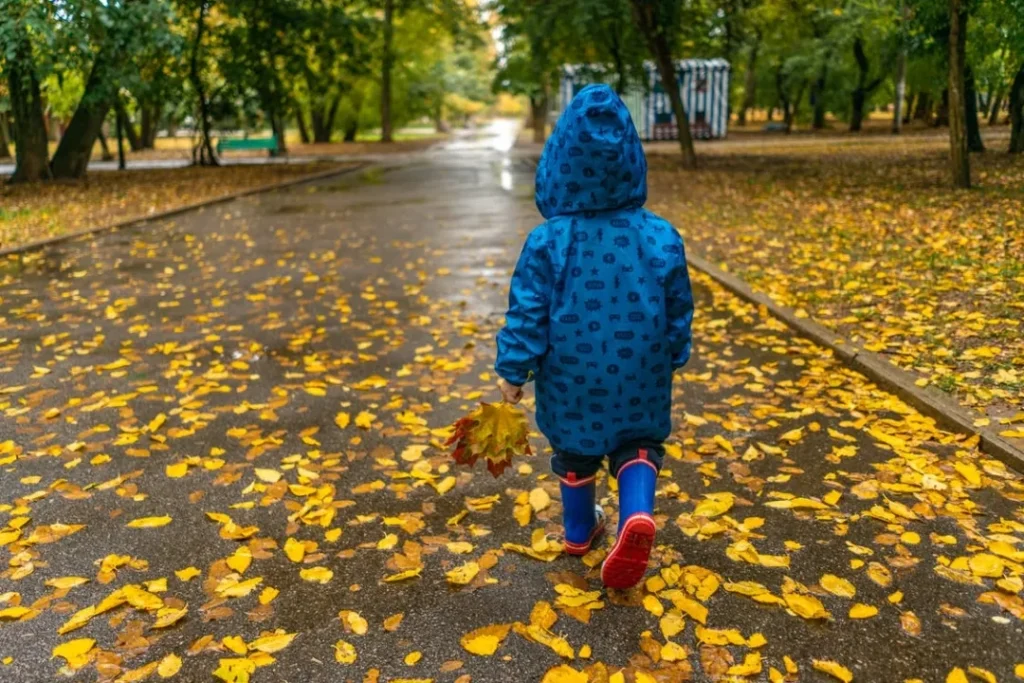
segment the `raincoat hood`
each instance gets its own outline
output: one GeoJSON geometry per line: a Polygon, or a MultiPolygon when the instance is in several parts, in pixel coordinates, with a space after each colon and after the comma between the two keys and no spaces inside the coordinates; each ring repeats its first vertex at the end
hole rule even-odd
{"type": "Polygon", "coordinates": [[[566,214],[640,207],[645,203],[647,195],[646,171],[647,165],[642,145],[628,110],[616,93],[606,84],[587,85],[576,95],[560,117],[539,161],[535,182],[535,199],[539,212],[547,219],[566,214]]]}

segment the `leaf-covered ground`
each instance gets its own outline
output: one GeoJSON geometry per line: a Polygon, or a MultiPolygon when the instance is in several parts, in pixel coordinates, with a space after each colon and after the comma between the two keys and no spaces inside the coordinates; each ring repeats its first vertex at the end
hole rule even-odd
{"type": "Polygon", "coordinates": [[[328,169],[328,165],[309,163],[230,166],[219,168],[188,168],[118,172],[92,172],[85,181],[74,183],[37,183],[18,185],[0,185],[0,249],[8,248],[152,214],[247,189],[266,185],[328,169]]]}
{"type": "MultiPolygon", "coordinates": [[[[0,288],[0,679],[19,683],[60,678],[107,681],[638,681],[962,681],[1024,678],[1020,644],[1024,618],[1024,481],[966,439],[943,431],[776,321],[698,276],[694,359],[679,378],[673,437],[657,496],[658,543],[646,584],[623,594],[602,591],[596,569],[609,540],[582,561],[561,553],[557,483],[549,474],[544,441],[534,434],[535,457],[517,462],[500,478],[454,466],[442,444],[451,423],[496,394],[491,366],[509,270],[535,217],[530,169],[499,158],[458,155],[244,199],[163,223],[103,235],[3,262],[0,288]]],[[[601,502],[614,514],[614,496],[602,475],[601,502]]]]}
{"type": "Polygon", "coordinates": [[[989,141],[991,152],[973,157],[978,188],[969,192],[948,189],[947,142],[941,135],[849,137],[748,137],[739,144],[708,145],[701,150],[703,169],[694,175],[670,170],[670,157],[656,157],[652,186],[653,207],[672,218],[688,237],[690,249],[707,255],[781,303],[793,307],[871,351],[882,353],[897,365],[920,374],[919,384],[951,393],[964,405],[978,409],[980,424],[990,424],[1010,438],[1024,439],[1024,222],[1024,161],[1005,155],[1005,139],[999,130],[989,141]]]}

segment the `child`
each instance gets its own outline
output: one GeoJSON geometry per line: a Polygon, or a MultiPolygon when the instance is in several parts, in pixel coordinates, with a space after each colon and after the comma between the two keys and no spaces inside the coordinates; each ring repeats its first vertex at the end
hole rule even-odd
{"type": "Polygon", "coordinates": [[[528,379],[536,380],[537,423],[555,450],[551,468],[560,477],[566,552],[584,555],[603,528],[603,510],[596,504],[595,475],[607,455],[610,472],[618,480],[620,511],[617,540],[602,566],[602,582],[612,588],[629,588],[643,579],[655,534],[653,511],[656,478],[663,459],[662,443],[671,433],[672,374],[690,359],[693,301],[681,236],[667,221],[642,208],[646,200],[646,156],[628,111],[617,95],[605,84],[582,88],[561,116],[538,164],[534,199],[546,221],[529,234],[511,282],[506,326],[498,333],[496,370],[504,400],[517,404],[528,379]]]}

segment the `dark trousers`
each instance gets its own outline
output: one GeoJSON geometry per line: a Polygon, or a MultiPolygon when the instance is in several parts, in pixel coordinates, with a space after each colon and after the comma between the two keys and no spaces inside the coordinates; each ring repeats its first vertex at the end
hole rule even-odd
{"type": "Polygon", "coordinates": [[[553,471],[561,478],[565,478],[572,472],[579,480],[595,475],[601,467],[606,457],[608,461],[609,473],[616,478],[620,468],[627,462],[637,459],[639,450],[643,449],[647,450],[647,457],[656,467],[660,471],[664,457],[663,443],[649,440],[638,440],[623,445],[606,456],[587,456],[568,453],[556,452],[551,461],[553,471]]]}

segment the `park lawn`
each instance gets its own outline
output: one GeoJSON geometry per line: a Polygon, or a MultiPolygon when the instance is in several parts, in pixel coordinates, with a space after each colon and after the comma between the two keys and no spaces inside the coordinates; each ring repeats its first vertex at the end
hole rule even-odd
{"type": "Polygon", "coordinates": [[[651,158],[651,208],[671,219],[687,238],[689,250],[704,255],[775,299],[919,376],[918,385],[932,385],[954,396],[961,404],[979,410],[979,425],[990,424],[1008,436],[1024,433],[1024,334],[1024,160],[1005,155],[1005,136],[999,130],[988,137],[989,153],[973,156],[976,190],[950,190],[947,167],[948,144],[942,135],[882,136],[865,138],[761,137],[700,146],[701,170],[693,174],[678,169],[670,146],[660,143],[651,158]]]}
{"type": "Polygon", "coordinates": [[[341,164],[309,163],[304,164],[236,165],[217,168],[190,167],[173,169],[92,172],[85,181],[77,183],[37,183],[21,185],[0,185],[0,250],[149,215],[244,190],[287,180],[345,165],[341,164]]]}

